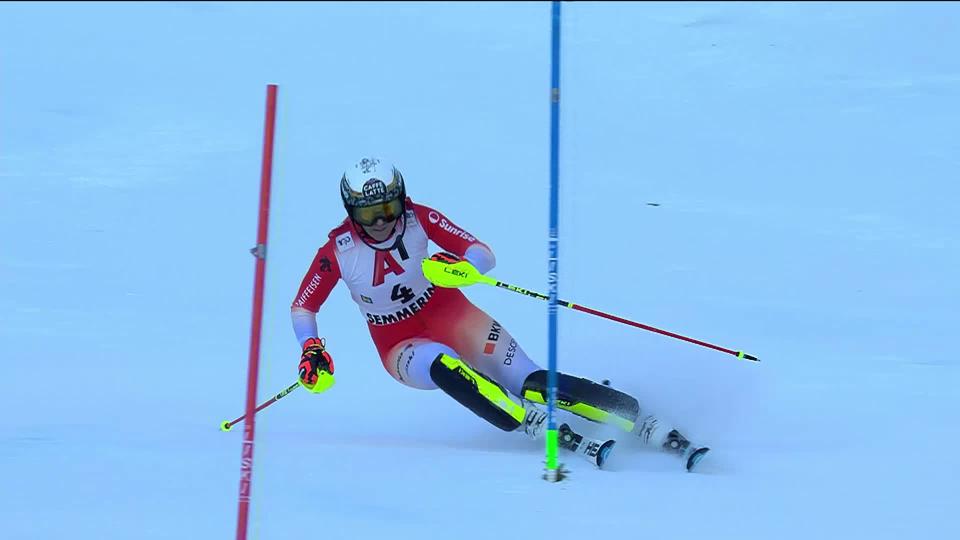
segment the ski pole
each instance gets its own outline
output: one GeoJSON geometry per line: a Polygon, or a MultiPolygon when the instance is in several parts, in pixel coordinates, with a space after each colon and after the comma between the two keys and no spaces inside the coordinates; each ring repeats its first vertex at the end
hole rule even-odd
{"type": "MultiPolygon", "coordinates": [[[[493,286],[542,300],[549,300],[548,296],[503,282],[482,274],[466,260],[451,264],[424,258],[422,262],[422,269],[425,277],[435,285],[448,288],[457,288],[480,283],[493,286]]],[[[625,324],[698,345],[729,354],[745,360],[759,362],[759,358],[741,351],[736,351],[630,320],[624,318],[570,302],[557,299],[558,305],[625,324]]]]}
{"type": "MultiPolygon", "coordinates": [[[[286,396],[294,390],[300,385],[299,381],[294,383],[267,401],[255,408],[254,413],[258,412],[286,396]]],[[[240,422],[246,418],[246,415],[244,415],[231,422],[225,420],[221,424],[221,430],[225,432],[230,431],[234,425],[240,422]]]]}

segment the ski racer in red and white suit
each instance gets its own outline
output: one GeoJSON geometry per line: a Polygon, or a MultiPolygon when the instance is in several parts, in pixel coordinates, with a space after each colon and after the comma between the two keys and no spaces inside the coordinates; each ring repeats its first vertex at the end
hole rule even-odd
{"type": "MultiPolygon", "coordinates": [[[[428,257],[428,240],[446,250],[428,258],[453,265],[463,258],[484,274],[495,266],[495,256],[489,247],[437,210],[412,201],[406,194],[405,181],[396,167],[376,158],[365,158],[348,168],[341,178],[341,195],[348,217],[329,234],[302,281],[291,308],[293,327],[303,350],[299,365],[300,383],[312,392],[323,392],[333,384],[334,363],[324,341],[318,337],[316,314],[338,281],[343,279],[365,320],[386,371],[398,381],[413,388],[441,390],[491,424],[506,431],[521,430],[536,439],[545,425],[546,413],[537,406],[546,402],[548,391],[547,372],[532,361],[507,329],[466,299],[458,289],[434,287],[423,275],[421,262],[428,257]],[[521,398],[519,404],[508,393],[521,398]]],[[[556,373],[557,407],[593,421],[610,423],[639,436],[643,441],[688,459],[687,470],[707,449],[694,446],[676,430],[658,429],[658,419],[648,414],[642,416],[637,399],[616,389],[564,373],[556,373]]],[[[569,430],[560,443],[570,450],[580,448],[569,430]]]]}
{"type": "MultiPolygon", "coordinates": [[[[441,352],[457,356],[519,397],[525,379],[540,368],[526,354],[511,334],[489,315],[472,304],[459,289],[435,287],[423,275],[420,262],[428,256],[428,240],[435,242],[441,249],[467,260],[484,274],[495,266],[495,257],[489,247],[437,210],[414,202],[406,198],[406,226],[398,243],[388,251],[373,248],[361,239],[362,231],[349,218],[330,232],[327,242],[319,249],[300,287],[292,307],[294,330],[301,345],[318,334],[315,315],[338,281],[344,281],[366,322],[385,369],[395,379],[413,388],[432,389],[437,387],[428,373],[434,358],[441,352]]],[[[380,244],[388,245],[395,240],[391,238],[380,244]]]]}

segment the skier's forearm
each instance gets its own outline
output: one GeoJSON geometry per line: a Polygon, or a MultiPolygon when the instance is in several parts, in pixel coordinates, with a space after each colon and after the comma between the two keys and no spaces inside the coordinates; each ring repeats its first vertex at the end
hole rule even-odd
{"type": "Polygon", "coordinates": [[[463,258],[472,264],[480,273],[485,274],[494,268],[496,263],[496,259],[494,254],[485,244],[479,243],[474,243],[467,248],[463,258]]]}
{"type": "Polygon", "coordinates": [[[306,309],[297,307],[291,307],[291,316],[294,332],[302,348],[306,340],[312,337],[318,337],[318,329],[316,319],[316,313],[310,311],[306,309]]]}

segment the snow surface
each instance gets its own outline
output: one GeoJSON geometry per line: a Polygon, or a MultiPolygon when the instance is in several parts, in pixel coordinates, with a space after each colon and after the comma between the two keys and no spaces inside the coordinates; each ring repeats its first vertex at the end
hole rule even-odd
{"type": "MultiPolygon", "coordinates": [[[[571,478],[557,486],[540,480],[542,448],[517,435],[495,431],[439,393],[408,390],[388,377],[342,284],[318,317],[338,366],[338,384],[325,395],[292,394],[258,417],[250,537],[268,539],[566,537],[639,538],[956,538],[958,413],[958,169],[960,165],[960,3],[574,4],[564,5],[560,297],[760,356],[760,365],[579,313],[561,312],[561,369],[612,382],[714,449],[697,474],[685,474],[676,460],[622,439],[607,472],[567,455],[571,478]]],[[[368,152],[394,157],[414,199],[437,207],[495,248],[499,262],[493,276],[545,292],[549,134],[549,3],[400,3],[283,3],[0,4],[0,348],[0,539],[231,538],[235,530],[241,430],[221,434],[217,423],[242,415],[245,388],[265,84],[280,84],[279,110],[260,391],[261,401],[292,382],[298,353],[287,310],[315,250],[344,213],[336,196],[339,171],[368,152]]],[[[532,356],[546,363],[546,304],[488,287],[467,294],[509,328],[532,356]]]]}

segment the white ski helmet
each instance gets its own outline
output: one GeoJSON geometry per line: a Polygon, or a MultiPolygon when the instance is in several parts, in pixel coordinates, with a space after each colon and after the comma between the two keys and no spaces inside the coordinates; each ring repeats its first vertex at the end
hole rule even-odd
{"type": "Polygon", "coordinates": [[[341,199],[350,219],[361,225],[372,225],[379,218],[389,221],[402,217],[405,211],[406,191],[402,175],[392,163],[376,158],[368,157],[360,160],[343,173],[340,184],[341,199]]]}

